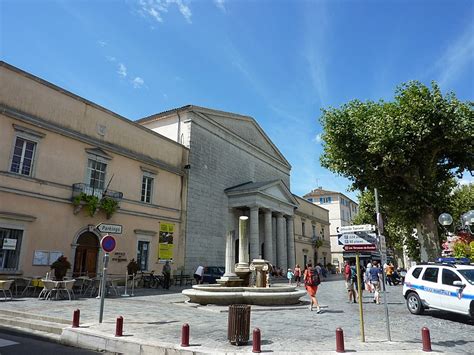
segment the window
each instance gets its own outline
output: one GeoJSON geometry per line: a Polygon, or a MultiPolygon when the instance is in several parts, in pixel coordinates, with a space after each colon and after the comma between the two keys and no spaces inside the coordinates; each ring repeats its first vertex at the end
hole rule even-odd
{"type": "Polygon", "coordinates": [[[13,153],[10,171],[19,174],[28,176],[32,175],[34,156],[36,148],[36,143],[32,141],[27,140],[21,137],[16,137],[15,145],[13,153]]]}
{"type": "Polygon", "coordinates": [[[153,184],[154,179],[152,177],[144,175],[142,179],[141,202],[151,203],[151,199],[153,184]]]}
{"type": "Polygon", "coordinates": [[[456,281],[461,281],[460,277],[455,273],[451,270],[445,269],[443,269],[442,274],[442,283],[446,285],[453,285],[453,282],[456,281]]]}
{"type": "Polygon", "coordinates": [[[313,198],[307,198],[307,201],[312,202],[313,202],[313,198]]]}
{"type": "Polygon", "coordinates": [[[148,265],[149,245],[150,243],[147,241],[138,241],[137,262],[141,271],[145,271],[148,270],[148,265]]]}
{"type": "Polygon", "coordinates": [[[0,243],[1,247],[0,252],[0,270],[4,270],[13,271],[18,270],[19,258],[21,246],[23,231],[19,230],[12,229],[0,228],[0,243]]]}
{"type": "Polygon", "coordinates": [[[100,162],[96,160],[89,159],[88,162],[87,172],[89,184],[93,189],[103,190],[105,185],[105,177],[107,164],[100,162]]]}
{"type": "Polygon", "coordinates": [[[323,204],[327,203],[331,203],[331,197],[320,197],[320,203],[323,204]]]}
{"type": "Polygon", "coordinates": [[[316,226],[314,225],[312,225],[312,237],[314,238],[318,237],[316,235],[316,226]]]}
{"type": "Polygon", "coordinates": [[[432,268],[428,267],[425,271],[422,278],[423,280],[436,283],[438,278],[438,273],[439,269],[437,268],[432,268]]]}
{"type": "Polygon", "coordinates": [[[422,268],[415,268],[412,273],[412,276],[417,279],[419,278],[417,277],[419,277],[422,270],[422,268]]]}
{"type": "Polygon", "coordinates": [[[305,222],[302,222],[302,235],[305,236],[305,222]]]}

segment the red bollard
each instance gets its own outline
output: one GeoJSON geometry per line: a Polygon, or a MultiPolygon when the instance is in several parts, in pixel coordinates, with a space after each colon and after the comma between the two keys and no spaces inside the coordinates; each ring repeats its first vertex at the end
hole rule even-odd
{"type": "Polygon", "coordinates": [[[427,327],[423,327],[422,330],[422,340],[423,348],[422,350],[426,352],[431,352],[432,350],[431,346],[430,333],[429,329],[427,327]]]}
{"type": "Polygon", "coordinates": [[[253,347],[252,352],[255,353],[260,353],[261,351],[261,333],[259,328],[255,328],[253,331],[253,347]]]}
{"type": "Polygon", "coordinates": [[[73,312],[73,316],[72,327],[75,328],[79,327],[80,319],[80,310],[78,309],[73,312]]]}
{"type": "Polygon", "coordinates": [[[123,334],[123,317],[121,316],[116,319],[116,327],[115,336],[118,337],[122,336],[123,334]]]}
{"type": "Polygon", "coordinates": [[[186,322],[182,327],[182,335],[181,346],[184,347],[188,347],[189,345],[189,326],[186,322]]]}
{"type": "Polygon", "coordinates": [[[344,337],[342,328],[337,328],[336,331],[336,352],[340,353],[344,353],[345,352],[344,341],[344,337]]]}

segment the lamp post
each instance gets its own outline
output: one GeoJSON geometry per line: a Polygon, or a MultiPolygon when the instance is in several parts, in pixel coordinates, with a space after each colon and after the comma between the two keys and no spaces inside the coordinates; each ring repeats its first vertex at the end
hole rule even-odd
{"type": "MultiPolygon", "coordinates": [[[[467,244],[469,244],[469,237],[473,238],[473,232],[471,229],[471,225],[474,225],[474,209],[462,214],[460,220],[460,225],[455,227],[452,216],[448,213],[443,213],[438,217],[438,221],[445,229],[447,237],[447,241],[443,245],[443,256],[451,256],[455,251],[455,244],[463,238],[467,237],[467,244]],[[450,233],[447,228],[451,225],[453,225],[453,233],[450,233]]],[[[465,244],[466,243],[466,239],[464,239],[465,244]]]]}

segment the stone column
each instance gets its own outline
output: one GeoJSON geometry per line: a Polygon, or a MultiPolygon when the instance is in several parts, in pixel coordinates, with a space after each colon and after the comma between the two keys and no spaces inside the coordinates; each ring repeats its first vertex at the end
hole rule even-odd
{"type": "Polygon", "coordinates": [[[272,254],[273,252],[272,229],[272,214],[271,210],[265,210],[264,219],[264,252],[265,256],[264,259],[268,261],[272,264],[273,264],[275,259],[274,259],[272,254]]]}
{"type": "Polygon", "coordinates": [[[249,261],[248,244],[247,227],[247,223],[248,217],[244,216],[240,216],[239,219],[239,260],[238,267],[242,267],[247,268],[249,267],[249,261]]]}
{"type": "Polygon", "coordinates": [[[286,216],[287,226],[287,243],[288,261],[288,265],[289,269],[294,267],[296,263],[295,258],[295,250],[294,229],[294,220],[293,216],[286,216]]]}
{"type": "Polygon", "coordinates": [[[278,245],[277,243],[278,264],[277,266],[281,268],[284,273],[287,269],[287,254],[286,231],[285,220],[282,214],[280,212],[277,216],[277,235],[278,245]]]}
{"type": "Polygon", "coordinates": [[[250,261],[255,259],[259,259],[260,250],[259,233],[259,207],[253,206],[250,210],[250,261]]]}
{"type": "Polygon", "coordinates": [[[276,266],[278,260],[277,255],[277,218],[272,216],[272,243],[272,252],[271,256],[272,260],[272,265],[274,265],[276,266]]]}
{"type": "Polygon", "coordinates": [[[234,250],[234,231],[229,231],[227,234],[226,242],[225,265],[225,270],[224,277],[237,277],[237,276],[234,272],[234,259],[235,255],[234,250]]]}

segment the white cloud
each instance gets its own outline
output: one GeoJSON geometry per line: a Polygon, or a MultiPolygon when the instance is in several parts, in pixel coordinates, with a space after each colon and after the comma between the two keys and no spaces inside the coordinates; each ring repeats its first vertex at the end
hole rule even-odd
{"type": "Polygon", "coordinates": [[[104,40],[100,40],[96,42],[100,45],[98,46],[105,47],[107,44],[107,42],[103,41],[104,40]]]}
{"type": "Polygon", "coordinates": [[[456,39],[452,43],[446,50],[445,52],[435,64],[431,70],[438,73],[438,82],[441,88],[445,87],[452,81],[460,77],[465,69],[473,65],[474,57],[474,25],[471,23],[464,32],[456,39]]]}
{"type": "Polygon", "coordinates": [[[214,4],[222,11],[225,13],[226,11],[225,4],[225,0],[214,0],[214,4]]]}
{"type": "Polygon", "coordinates": [[[144,85],[144,81],[143,79],[139,77],[135,77],[131,82],[133,87],[136,89],[142,88],[144,85]]]}
{"type": "Polygon", "coordinates": [[[159,23],[163,22],[163,14],[167,13],[170,6],[175,5],[179,8],[178,9],[189,24],[193,21],[191,21],[192,13],[190,7],[182,0],[138,0],[138,4],[140,8],[139,12],[144,16],[148,16],[152,18],[159,23]]]}
{"type": "Polygon", "coordinates": [[[321,133],[317,134],[313,139],[313,142],[321,143],[322,141],[322,134],[321,133]]]}
{"type": "Polygon", "coordinates": [[[126,66],[122,63],[119,63],[118,65],[118,69],[117,73],[121,76],[125,78],[127,75],[127,70],[126,66]]]}
{"type": "Polygon", "coordinates": [[[115,62],[116,61],[116,57],[110,56],[106,56],[107,61],[111,62],[115,62]]]}

